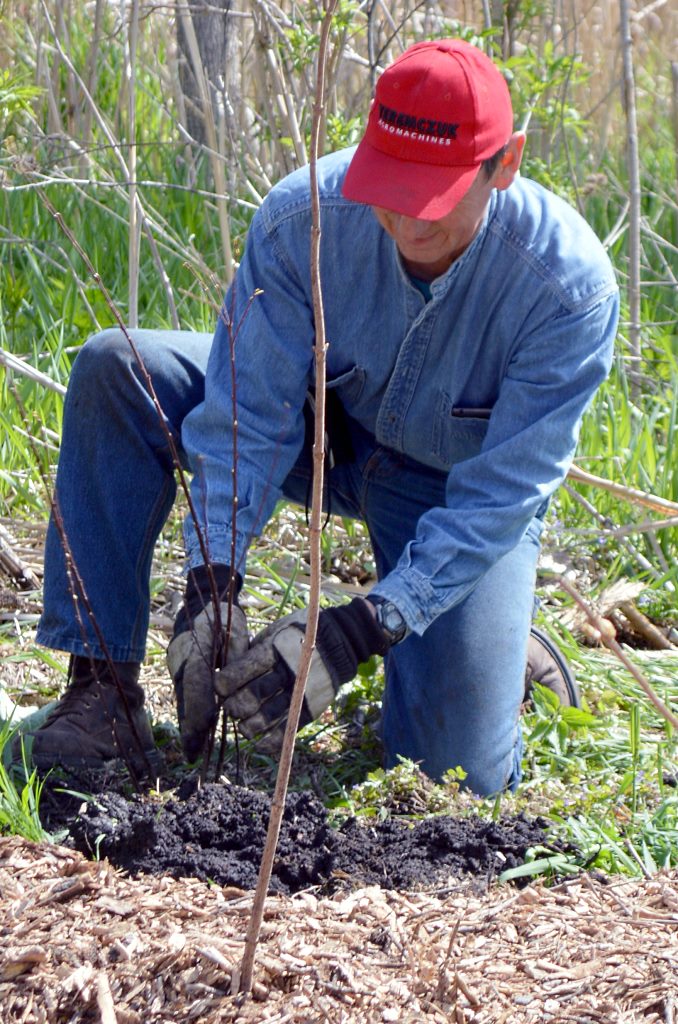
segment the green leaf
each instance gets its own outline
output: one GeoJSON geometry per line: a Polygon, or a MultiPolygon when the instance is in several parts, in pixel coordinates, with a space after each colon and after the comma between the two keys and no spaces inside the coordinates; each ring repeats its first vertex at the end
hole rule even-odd
{"type": "Polygon", "coordinates": [[[602,722],[593,714],[580,708],[564,706],[561,711],[562,720],[572,729],[586,728],[601,728],[602,722]]]}
{"type": "Polygon", "coordinates": [[[540,858],[506,870],[500,874],[498,880],[501,882],[512,881],[519,878],[532,877],[540,875],[566,872],[574,875],[580,871],[579,866],[575,864],[564,854],[554,854],[554,855],[540,858]]]}

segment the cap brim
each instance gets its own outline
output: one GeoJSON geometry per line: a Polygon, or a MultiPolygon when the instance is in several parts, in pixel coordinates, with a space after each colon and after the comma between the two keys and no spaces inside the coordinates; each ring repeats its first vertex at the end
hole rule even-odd
{"type": "Polygon", "coordinates": [[[477,176],[480,164],[457,167],[427,164],[400,159],[376,149],[363,139],[355,151],[345,177],[342,189],[343,196],[350,200],[391,210],[409,217],[426,220],[437,220],[449,213],[463,197],[477,176]]]}

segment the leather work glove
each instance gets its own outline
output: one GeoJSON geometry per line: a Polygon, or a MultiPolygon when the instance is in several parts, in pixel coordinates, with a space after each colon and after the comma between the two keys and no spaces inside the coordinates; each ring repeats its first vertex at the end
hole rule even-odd
{"type": "Polygon", "coordinates": [[[201,753],[209,733],[217,719],[220,705],[214,686],[214,669],[226,664],[227,658],[237,658],[245,653],[249,641],[245,614],[237,603],[237,594],[241,585],[240,577],[236,577],[234,589],[235,599],[232,606],[230,636],[227,641],[228,606],[226,600],[231,572],[229,566],[216,564],[211,567],[221,601],[220,606],[221,632],[214,630],[214,612],[207,566],[201,566],[190,570],[183,604],[175,620],[173,636],[167,648],[167,664],[174,683],[178,718],[183,750],[188,761],[194,762],[201,753]]]}
{"type": "MultiPolygon", "coordinates": [[[[257,743],[257,749],[266,753],[277,753],[282,744],[293,688],[300,661],[308,610],[300,610],[287,615],[257,634],[245,656],[230,660],[226,668],[215,674],[215,688],[225,700],[226,711],[237,721],[240,732],[247,738],[262,737],[257,743]]],[[[298,728],[316,719],[331,703],[339,687],[354,677],[360,664],[374,654],[385,654],[390,645],[389,639],[377,621],[366,600],[357,597],[350,604],[323,610],[319,614],[316,644],[312,656],[298,728]]]]}

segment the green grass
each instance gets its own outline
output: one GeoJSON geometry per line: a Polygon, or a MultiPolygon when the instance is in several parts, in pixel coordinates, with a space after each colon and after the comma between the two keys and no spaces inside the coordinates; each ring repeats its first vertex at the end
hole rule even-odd
{"type": "Polygon", "coordinates": [[[39,808],[44,781],[39,778],[35,769],[29,773],[24,760],[24,774],[23,781],[19,781],[5,765],[3,755],[12,741],[15,734],[10,723],[0,723],[0,835],[19,835],[34,842],[51,842],[53,837],[43,828],[40,818],[39,808]]]}

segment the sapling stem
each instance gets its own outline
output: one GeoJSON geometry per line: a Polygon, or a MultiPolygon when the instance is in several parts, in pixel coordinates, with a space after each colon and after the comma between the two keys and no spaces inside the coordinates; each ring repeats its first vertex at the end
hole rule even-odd
{"type": "Polygon", "coordinates": [[[237,987],[241,993],[250,993],[252,986],[254,961],[285,804],[298,726],[312,654],[315,646],[319,609],[321,573],[321,528],[324,458],[326,352],[325,330],[320,271],[320,246],[321,232],[317,166],[319,143],[323,126],[325,71],[328,42],[337,0],[325,0],[317,62],[317,75],[311,140],[310,177],[312,218],[310,267],[316,337],[315,342],[316,404],[314,421],[313,476],[310,534],[310,555],[311,573],[308,611],[300,663],[292,694],[272,801],[268,830],[247,932],[237,987]]]}
{"type": "MultiPolygon", "coordinates": [[[[135,743],[144,760],[147,773],[151,775],[151,767],[138,734],[124,689],[120,683],[115,665],[93,610],[83,581],[77,568],[56,496],[52,491],[31,431],[27,411],[15,387],[11,385],[11,390],[21,416],[27,429],[28,440],[38,473],[49,502],[53,521],[58,532],[63,551],[70,593],[73,602],[74,614],[85,645],[89,651],[90,647],[80,605],[82,605],[93,629],[107,665],[115,684],[135,743]]],[[[141,788],[133,764],[121,744],[117,742],[117,734],[114,721],[110,721],[121,757],[138,792],[141,788]]],[[[89,653],[90,661],[93,665],[93,655],[89,653]]]]}
{"type": "MultiPolygon", "coordinates": [[[[196,525],[201,552],[206,564],[209,562],[208,551],[204,535],[197,527],[197,520],[188,482],[180,460],[175,440],[166,422],[164,413],[157,396],[153,382],[130,332],[109,292],[90,259],[60,214],[43,191],[39,190],[41,200],[78,253],[99,290],[131,349],[138,364],[150,397],[155,409],[169,448],[173,464],[178,474],[181,486],[187,501],[189,509],[196,525]]],[[[214,583],[214,592],[216,595],[216,587],[214,583]]]]}
{"type": "MultiPolygon", "coordinates": [[[[214,638],[220,636],[222,627],[220,609],[220,597],[210,560],[207,538],[199,523],[186,475],[181,464],[175,440],[168,426],[151,377],[135,342],[110,294],[88,256],[58,212],[44,193],[39,190],[41,200],[80,256],[102,295],[133,353],[155,410],[169,449],[173,466],[176,472],[190,512],[204,564],[207,568],[210,594],[214,617],[214,638]]],[[[230,611],[225,643],[227,649],[230,636],[230,611]]],[[[211,749],[214,729],[205,746],[211,749]]],[[[213,654],[216,649],[216,642],[213,646],[213,654]]]]}

